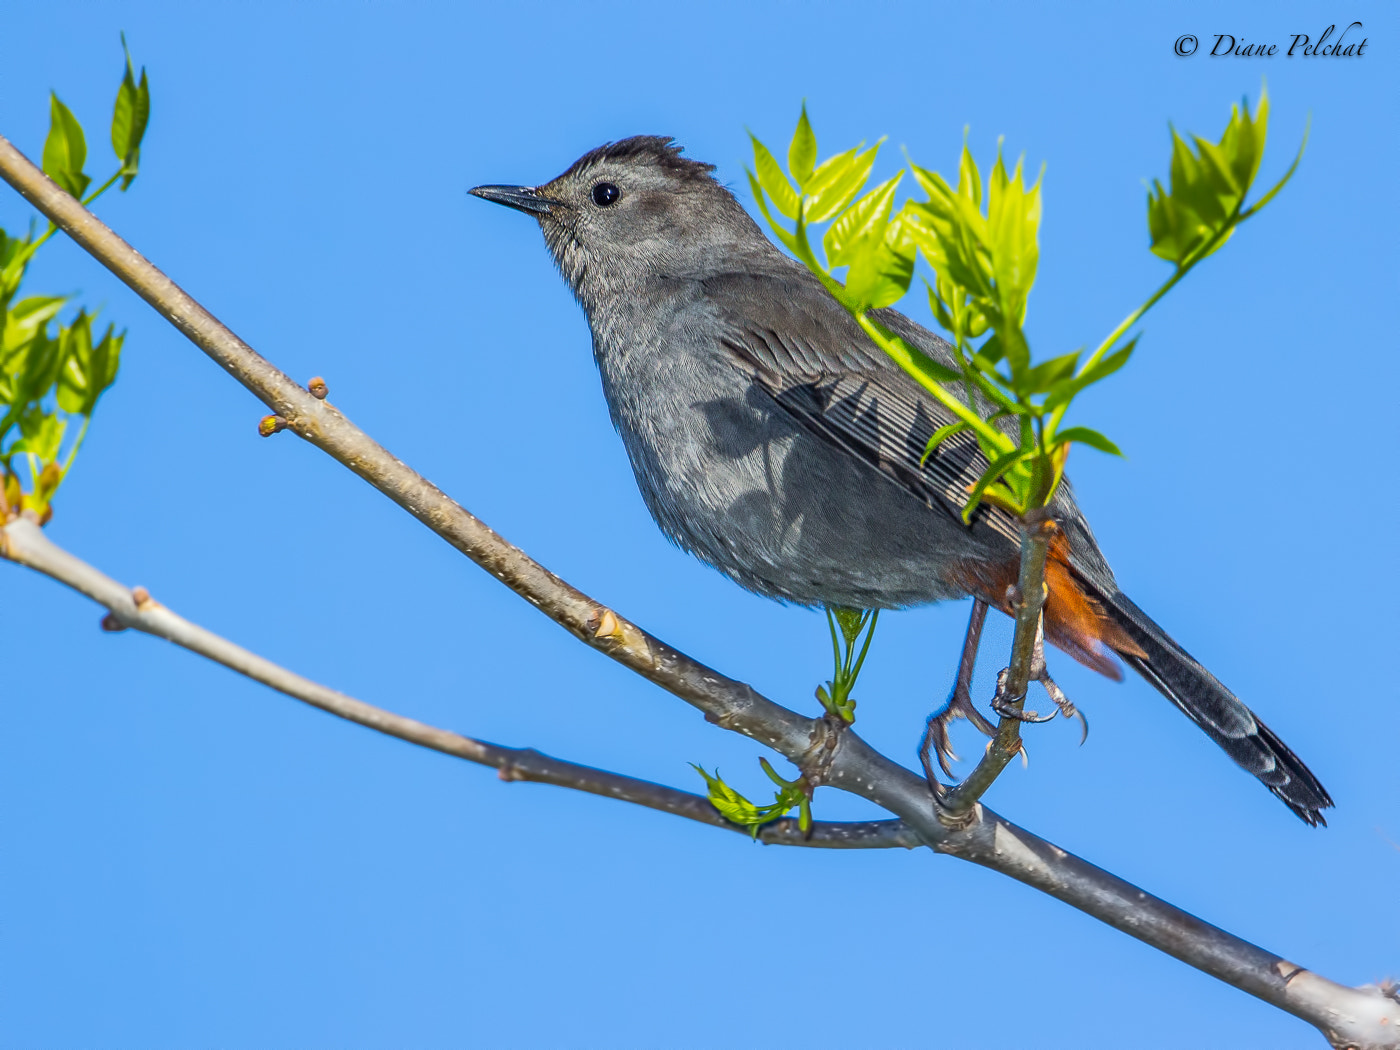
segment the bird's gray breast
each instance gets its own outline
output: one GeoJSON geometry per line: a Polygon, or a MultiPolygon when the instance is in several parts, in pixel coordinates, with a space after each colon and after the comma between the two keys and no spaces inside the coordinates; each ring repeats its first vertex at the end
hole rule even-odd
{"type": "Polygon", "coordinates": [[[674,541],[751,590],[780,600],[861,608],[906,606],[960,595],[960,589],[944,579],[949,562],[969,541],[960,524],[917,500],[857,457],[799,424],[722,344],[723,325],[701,297],[651,296],[640,290],[635,296],[618,298],[607,312],[591,311],[595,354],[613,421],[622,437],[645,502],[662,530],[674,541]],[[646,308],[651,301],[668,303],[664,312],[646,308]]]}

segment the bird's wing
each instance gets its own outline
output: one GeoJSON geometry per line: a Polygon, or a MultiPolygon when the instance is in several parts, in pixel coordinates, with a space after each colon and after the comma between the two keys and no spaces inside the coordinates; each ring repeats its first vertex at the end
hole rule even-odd
{"type": "MultiPolygon", "coordinates": [[[[937,429],[955,421],[955,416],[874,345],[845,310],[808,275],[723,274],[702,279],[704,301],[717,310],[724,325],[723,347],[760,387],[805,428],[851,453],[934,509],[959,517],[970,489],[989,464],[973,436],[963,431],[945,440],[924,460],[926,446],[937,429]]],[[[953,365],[948,345],[894,311],[880,311],[880,321],[943,364],[953,365]]],[[[1018,545],[1020,528],[1008,513],[984,503],[974,516],[974,530],[990,529],[1018,545]]]]}

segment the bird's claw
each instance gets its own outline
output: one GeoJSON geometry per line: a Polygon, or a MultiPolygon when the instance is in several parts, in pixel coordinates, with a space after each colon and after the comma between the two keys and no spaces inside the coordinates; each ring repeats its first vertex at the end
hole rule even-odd
{"type": "Polygon", "coordinates": [[[1087,739],[1089,730],[1087,718],[1067,696],[1043,668],[1038,680],[1058,709],[1058,713],[1067,718],[1077,718],[1081,724],[1081,746],[1087,739]]]}
{"type": "Polygon", "coordinates": [[[999,695],[992,699],[990,706],[994,713],[1001,717],[1011,719],[1026,724],[1039,724],[1053,720],[1059,714],[1058,710],[1046,715],[1040,715],[1037,711],[1021,709],[1014,705],[1024,702],[1025,697],[1014,698],[1005,698],[999,695]]]}
{"type": "Polygon", "coordinates": [[[945,776],[953,777],[950,763],[961,760],[952,747],[949,730],[952,723],[959,718],[967,718],[983,735],[991,736],[995,731],[995,727],[976,707],[968,693],[956,688],[943,707],[928,717],[919,752],[929,782],[932,787],[936,782],[931,760],[935,756],[945,776]]]}

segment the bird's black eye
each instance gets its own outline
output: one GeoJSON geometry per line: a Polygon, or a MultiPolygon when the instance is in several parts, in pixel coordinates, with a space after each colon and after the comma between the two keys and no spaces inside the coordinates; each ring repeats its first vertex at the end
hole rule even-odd
{"type": "Polygon", "coordinates": [[[594,203],[600,207],[610,206],[620,198],[620,191],[616,185],[606,182],[600,182],[592,187],[591,196],[594,203]]]}

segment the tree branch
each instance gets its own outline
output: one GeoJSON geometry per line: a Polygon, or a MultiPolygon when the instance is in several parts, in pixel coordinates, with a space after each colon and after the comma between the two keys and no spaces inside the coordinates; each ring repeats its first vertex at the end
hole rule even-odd
{"type": "MultiPolygon", "coordinates": [[[[110,611],[101,626],[110,632],[129,628],[159,637],[327,713],[396,738],[458,758],[497,769],[501,780],[545,783],[630,802],[712,826],[748,834],[748,829],[725,820],[704,796],[548,756],[534,749],[503,747],[434,727],[363,702],[300,676],[185,619],[153,599],[144,588],[129,589],[50,541],[38,525],[22,517],[0,528],[0,557],[31,568],[89,597],[110,611]]],[[[810,836],[804,836],[793,818],[764,824],[757,837],[766,843],[831,848],[915,848],[922,841],[900,820],[813,823],[810,836]]]]}
{"type": "Polygon", "coordinates": [[[926,781],[870,748],[857,734],[797,714],[668,646],[550,573],[389,453],[327,403],[316,398],[278,371],[0,137],[0,176],[163,315],[302,436],[353,470],[578,638],[700,709],[711,722],[758,740],[807,769],[820,755],[827,783],[869,799],[904,820],[925,843],[942,852],[981,864],[1044,891],[1120,930],[1317,1026],[1335,1046],[1371,1050],[1400,1050],[1400,1002],[1384,989],[1341,986],[1208,924],[975,805],[966,829],[950,829],[938,820],[926,781]]]}

